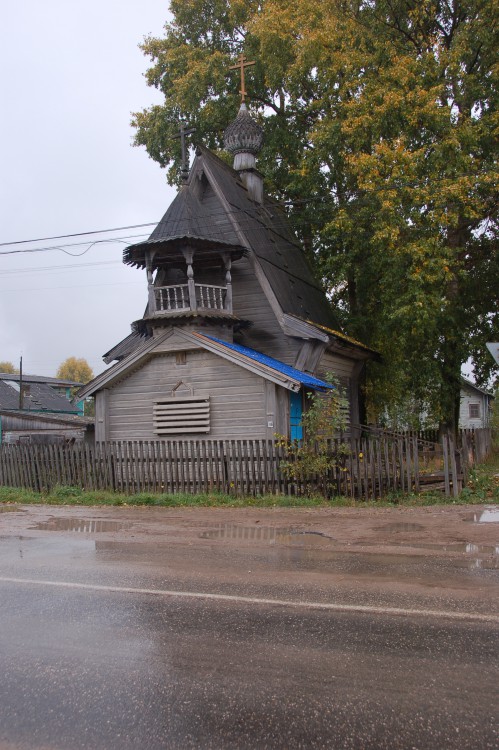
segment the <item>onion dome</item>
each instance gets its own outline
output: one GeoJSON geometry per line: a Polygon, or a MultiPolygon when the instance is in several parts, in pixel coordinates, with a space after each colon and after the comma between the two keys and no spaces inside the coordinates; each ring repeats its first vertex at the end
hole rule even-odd
{"type": "Polygon", "coordinates": [[[233,154],[244,153],[256,154],[260,151],[263,141],[263,129],[257,124],[248,111],[244,102],[243,102],[240,107],[237,117],[226,129],[224,135],[224,145],[226,150],[233,154]]]}

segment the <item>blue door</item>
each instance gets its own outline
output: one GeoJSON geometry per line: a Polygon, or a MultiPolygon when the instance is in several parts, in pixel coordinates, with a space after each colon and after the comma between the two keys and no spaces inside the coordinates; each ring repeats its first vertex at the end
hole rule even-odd
{"type": "Polygon", "coordinates": [[[303,410],[303,402],[302,391],[298,392],[290,392],[290,436],[291,440],[302,440],[303,436],[302,418],[303,410]]]}

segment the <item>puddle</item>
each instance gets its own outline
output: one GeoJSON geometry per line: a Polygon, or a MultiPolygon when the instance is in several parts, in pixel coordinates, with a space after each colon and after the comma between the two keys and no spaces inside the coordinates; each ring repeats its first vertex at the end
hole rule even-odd
{"type": "Polygon", "coordinates": [[[380,526],[375,530],[383,530],[397,532],[407,532],[420,531],[426,528],[422,525],[417,523],[399,522],[395,522],[380,526]]]}
{"type": "Polygon", "coordinates": [[[309,547],[329,547],[331,543],[335,541],[334,539],[320,532],[292,531],[293,532],[279,534],[276,540],[276,543],[285,545],[309,547]]]}
{"type": "MultiPolygon", "coordinates": [[[[204,539],[246,542],[263,542],[274,548],[280,548],[279,554],[301,555],[300,559],[293,556],[293,562],[324,563],[338,562],[346,557],[359,562],[363,555],[353,550],[349,552],[339,552],[332,547],[337,540],[319,531],[305,531],[287,528],[264,526],[248,526],[229,524],[222,525],[202,532],[199,537],[204,539]]],[[[458,542],[446,544],[417,543],[393,541],[392,546],[444,552],[464,553],[463,558],[433,558],[435,564],[450,564],[454,567],[463,567],[471,570],[475,569],[494,570],[499,569],[499,545],[484,545],[467,542],[458,542]]],[[[377,560],[383,558],[388,566],[397,565],[399,554],[382,555],[369,553],[367,568],[377,560]]],[[[398,531],[415,531],[424,528],[418,524],[396,523],[385,526],[398,531]]],[[[426,556],[412,558],[405,554],[400,559],[411,562],[411,566],[425,565],[426,556]]],[[[363,542],[362,546],[372,546],[363,542]]]]}
{"type": "Polygon", "coordinates": [[[70,566],[73,559],[85,559],[89,555],[95,556],[96,541],[83,536],[70,536],[54,535],[43,537],[17,536],[13,537],[0,537],[0,562],[4,571],[6,565],[10,564],[15,560],[22,560],[31,565],[38,566],[38,572],[53,564],[57,565],[59,573],[66,560],[70,566]]]}
{"type": "MultiPolygon", "coordinates": [[[[390,546],[405,547],[409,549],[418,549],[442,552],[454,552],[463,553],[468,556],[460,559],[455,559],[452,563],[472,569],[494,570],[499,569],[499,545],[493,545],[477,544],[469,542],[457,542],[445,544],[410,542],[390,542],[390,546]]],[[[367,543],[361,543],[365,546],[371,546],[367,543]]]]}
{"type": "Polygon", "coordinates": [[[466,515],[463,519],[464,521],[474,523],[499,523],[499,507],[494,506],[490,506],[485,508],[484,510],[473,512],[466,515]]]}
{"type": "Polygon", "coordinates": [[[249,541],[256,542],[267,542],[270,544],[278,544],[298,546],[323,546],[328,545],[335,540],[322,532],[312,531],[303,531],[286,528],[263,526],[246,526],[229,524],[225,524],[218,527],[201,533],[199,537],[203,539],[249,541]]]}
{"type": "Polygon", "coordinates": [[[70,531],[76,533],[86,533],[115,532],[130,528],[133,524],[125,522],[120,522],[98,519],[82,519],[60,518],[53,518],[48,521],[37,524],[33,529],[47,531],[70,531]]]}
{"type": "MultiPolygon", "coordinates": [[[[424,549],[436,551],[451,552],[460,552],[468,554],[486,554],[499,556],[499,545],[491,544],[477,544],[469,542],[451,542],[446,544],[438,543],[432,543],[405,541],[390,541],[389,546],[404,547],[415,549],[424,549]]],[[[356,545],[369,547],[370,546],[379,546],[379,542],[363,542],[353,543],[356,545]]]]}
{"type": "Polygon", "coordinates": [[[457,543],[442,544],[420,543],[410,543],[407,545],[413,548],[435,550],[453,552],[460,552],[473,555],[474,554],[480,554],[499,555],[499,545],[482,545],[466,542],[461,542],[457,543]]]}
{"type": "Polygon", "coordinates": [[[13,505],[0,505],[0,513],[7,512],[26,512],[26,509],[13,505]]]}

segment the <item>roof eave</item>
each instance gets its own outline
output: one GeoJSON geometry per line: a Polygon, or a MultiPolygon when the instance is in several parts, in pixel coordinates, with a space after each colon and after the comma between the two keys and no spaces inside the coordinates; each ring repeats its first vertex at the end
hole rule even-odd
{"type": "Polygon", "coordinates": [[[188,247],[193,247],[196,249],[215,253],[224,252],[230,252],[234,261],[240,258],[248,251],[244,246],[229,242],[220,239],[189,234],[177,235],[165,238],[149,239],[143,242],[128,246],[123,252],[123,262],[128,265],[132,265],[142,267],[146,266],[145,255],[146,251],[151,249],[163,250],[168,251],[171,256],[178,254],[179,259],[183,259],[182,249],[188,247]]]}

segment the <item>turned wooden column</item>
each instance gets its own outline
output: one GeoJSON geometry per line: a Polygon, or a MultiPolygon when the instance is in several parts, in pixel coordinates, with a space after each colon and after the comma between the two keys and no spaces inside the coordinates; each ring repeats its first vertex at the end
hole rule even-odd
{"type": "Polygon", "coordinates": [[[189,297],[190,309],[194,311],[197,307],[196,292],[195,287],[193,265],[193,258],[194,252],[191,248],[187,248],[183,250],[183,254],[186,261],[187,267],[187,282],[189,297]]]}
{"type": "Polygon", "coordinates": [[[149,314],[153,314],[157,311],[156,298],[154,289],[153,276],[153,272],[152,265],[155,253],[155,250],[145,250],[145,257],[148,289],[148,302],[149,314]]]}
{"type": "Polygon", "coordinates": [[[224,308],[224,310],[230,313],[233,311],[232,304],[232,292],[231,269],[231,258],[229,254],[224,254],[223,258],[226,274],[225,272],[226,294],[224,308]]]}

